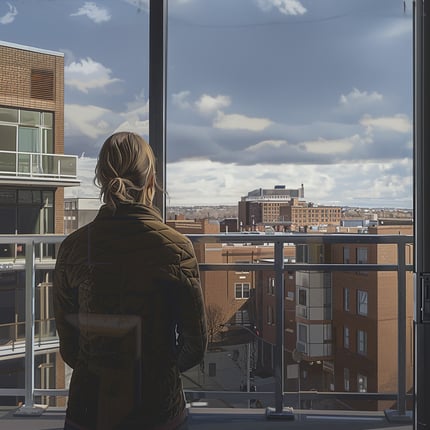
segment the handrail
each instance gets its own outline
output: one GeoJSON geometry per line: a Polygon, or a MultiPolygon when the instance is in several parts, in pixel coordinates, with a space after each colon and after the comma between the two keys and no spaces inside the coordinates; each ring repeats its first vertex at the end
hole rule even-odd
{"type": "Polygon", "coordinates": [[[12,166],[13,170],[0,170],[0,175],[11,177],[27,177],[54,178],[76,179],[77,175],[77,161],[78,157],[75,155],[57,154],[49,153],[39,153],[19,151],[0,150],[0,155],[9,154],[13,157],[14,162],[12,166]],[[72,173],[62,170],[62,161],[70,161],[72,164],[71,168],[72,173]],[[45,160],[52,164],[51,166],[47,165],[44,161],[45,160]],[[26,170],[20,170],[20,166],[26,167],[26,170]],[[36,163],[37,167],[36,172],[33,168],[36,163]],[[21,159],[25,157],[24,161],[21,159]]]}
{"type": "MultiPolygon", "coordinates": [[[[397,271],[398,275],[398,388],[397,393],[359,393],[345,392],[339,393],[303,392],[302,398],[327,397],[371,399],[385,400],[396,399],[399,415],[405,415],[406,400],[412,397],[406,391],[405,359],[406,351],[405,340],[406,336],[405,327],[406,313],[405,280],[407,271],[413,271],[414,266],[405,262],[405,246],[413,243],[413,237],[406,235],[333,234],[270,234],[253,235],[236,233],[238,234],[226,234],[208,235],[192,234],[188,235],[193,244],[222,243],[235,243],[263,245],[268,243],[274,244],[275,254],[273,261],[261,263],[200,264],[200,270],[205,271],[230,270],[273,270],[275,274],[275,282],[276,300],[279,308],[276,313],[277,338],[275,360],[275,400],[277,412],[282,410],[285,401],[292,393],[284,391],[284,359],[283,309],[284,299],[282,295],[285,288],[276,288],[283,285],[284,272],[290,270],[299,271],[397,271]],[[285,262],[283,255],[283,244],[316,244],[328,244],[358,243],[367,244],[397,244],[397,264],[318,264],[285,262]]],[[[26,353],[26,372],[25,403],[29,408],[34,406],[34,396],[39,394],[64,395],[65,389],[40,390],[34,387],[34,274],[37,265],[34,256],[34,246],[41,243],[59,244],[65,237],[64,235],[0,235],[0,244],[18,243],[31,246],[26,247],[26,260],[24,266],[26,273],[26,350],[30,352],[31,358],[26,353]]],[[[208,398],[216,395],[213,391],[191,390],[187,392],[192,396],[197,394],[208,398]]],[[[223,392],[227,396],[239,395],[246,399],[253,394],[243,393],[223,392]]],[[[11,395],[17,389],[0,389],[0,395],[11,395]]],[[[264,397],[274,393],[258,393],[264,397]]],[[[50,260],[52,268],[55,260],[50,260]]]]}

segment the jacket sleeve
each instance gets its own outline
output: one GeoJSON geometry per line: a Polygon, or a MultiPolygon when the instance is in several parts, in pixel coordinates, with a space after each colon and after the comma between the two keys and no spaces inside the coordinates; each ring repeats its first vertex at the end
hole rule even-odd
{"type": "Polygon", "coordinates": [[[182,373],[203,361],[204,355],[207,345],[207,331],[205,310],[199,274],[198,265],[191,242],[186,248],[188,258],[182,260],[181,265],[181,287],[179,296],[178,344],[179,348],[178,359],[178,368],[182,373]]]}
{"type": "Polygon", "coordinates": [[[78,292],[77,288],[73,288],[68,284],[66,266],[67,268],[67,248],[64,241],[58,253],[53,278],[53,300],[54,312],[56,323],[56,328],[59,336],[60,344],[60,353],[63,359],[70,367],[74,368],[77,358],[79,347],[79,331],[76,326],[71,324],[70,316],[78,314],[78,292]]]}

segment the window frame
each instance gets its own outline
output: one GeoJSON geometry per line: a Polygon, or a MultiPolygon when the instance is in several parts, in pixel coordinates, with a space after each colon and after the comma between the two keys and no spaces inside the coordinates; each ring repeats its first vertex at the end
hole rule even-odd
{"type": "Polygon", "coordinates": [[[368,348],[367,347],[367,332],[364,330],[359,329],[358,331],[357,329],[357,353],[361,355],[367,355],[368,348]]]}
{"type": "Polygon", "coordinates": [[[234,284],[235,298],[237,300],[249,299],[251,295],[251,284],[248,282],[244,282],[242,283],[236,283],[234,284]],[[246,291],[245,285],[246,286],[247,286],[248,295],[246,296],[245,290],[246,291]],[[240,295],[238,295],[239,288],[240,288],[240,295]]]}
{"type": "Polygon", "coordinates": [[[357,292],[356,297],[357,301],[356,306],[357,304],[357,314],[361,316],[367,316],[368,314],[368,291],[359,289],[357,292]]]}

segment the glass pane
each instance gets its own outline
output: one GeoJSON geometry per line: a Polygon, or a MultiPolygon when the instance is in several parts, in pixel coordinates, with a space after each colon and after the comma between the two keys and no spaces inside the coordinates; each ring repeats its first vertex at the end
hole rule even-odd
{"type": "Polygon", "coordinates": [[[7,108],[1,108],[0,106],[0,121],[2,121],[16,123],[18,122],[18,111],[17,109],[7,108]]]}
{"type": "MultiPolygon", "coordinates": [[[[16,151],[16,132],[17,128],[13,126],[1,125],[0,123],[0,150],[11,151],[16,151]]],[[[2,156],[4,155],[3,153],[2,156]]]]}
{"type": "Polygon", "coordinates": [[[42,115],[42,123],[41,123],[43,126],[52,128],[53,126],[53,113],[49,112],[43,112],[42,115]]]}
{"type": "Polygon", "coordinates": [[[20,113],[20,124],[31,125],[40,125],[40,116],[41,116],[40,112],[34,111],[21,110],[20,113]]]}
{"type": "Polygon", "coordinates": [[[1,174],[14,174],[16,171],[16,154],[14,153],[4,153],[0,155],[0,170],[1,174]]]}
{"type": "Polygon", "coordinates": [[[18,152],[40,152],[40,142],[39,138],[40,134],[40,130],[37,128],[23,127],[19,127],[18,136],[18,152]]]}

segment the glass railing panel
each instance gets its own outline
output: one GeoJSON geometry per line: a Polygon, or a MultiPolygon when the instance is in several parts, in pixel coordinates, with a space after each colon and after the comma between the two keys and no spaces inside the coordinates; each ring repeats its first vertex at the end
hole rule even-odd
{"type": "Polygon", "coordinates": [[[8,175],[16,172],[16,153],[9,152],[5,151],[0,151],[0,175],[4,174],[8,175]]]}
{"type": "Polygon", "coordinates": [[[75,176],[77,171],[77,157],[69,157],[65,156],[63,157],[53,157],[53,171],[52,173],[56,173],[60,176],[75,176]]]}

